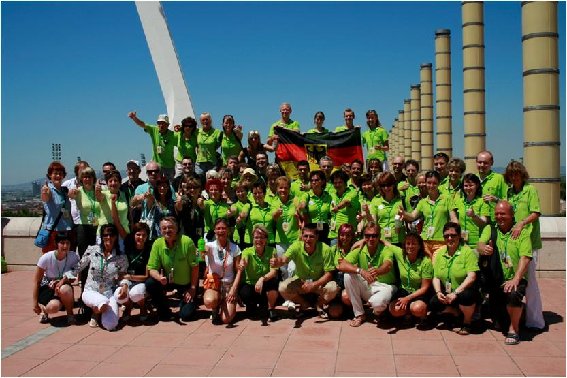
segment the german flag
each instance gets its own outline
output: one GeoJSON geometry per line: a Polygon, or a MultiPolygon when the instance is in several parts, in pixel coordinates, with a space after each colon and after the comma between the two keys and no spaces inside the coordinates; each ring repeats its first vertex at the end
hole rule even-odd
{"type": "Polygon", "coordinates": [[[332,158],[335,167],[339,167],[344,163],[350,163],[356,159],[363,161],[363,152],[361,142],[361,137],[360,128],[356,127],[351,130],[343,131],[336,133],[333,132],[324,134],[302,134],[285,128],[275,127],[275,134],[279,136],[276,156],[280,165],[289,177],[296,178],[297,172],[294,163],[301,160],[308,160],[312,170],[319,169],[318,163],[320,158],[326,155],[332,158]]]}

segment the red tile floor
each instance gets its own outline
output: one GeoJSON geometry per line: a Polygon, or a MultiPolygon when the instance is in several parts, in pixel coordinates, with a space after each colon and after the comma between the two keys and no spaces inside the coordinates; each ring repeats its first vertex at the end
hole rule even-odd
{"type": "Polygon", "coordinates": [[[518,346],[505,346],[503,334],[490,330],[464,337],[447,330],[394,329],[365,322],[360,328],[351,328],[346,321],[328,321],[315,317],[306,319],[297,329],[295,320],[285,318],[264,328],[257,321],[239,320],[234,328],[212,325],[204,310],[199,311],[199,319],[183,324],[171,322],[148,326],[133,323],[113,333],[98,328],[93,329],[85,325],[65,326],[55,318],[52,325],[41,325],[32,310],[31,295],[33,272],[13,272],[2,275],[1,376],[565,376],[565,279],[540,279],[544,311],[550,329],[540,333],[526,333],[518,346]]]}

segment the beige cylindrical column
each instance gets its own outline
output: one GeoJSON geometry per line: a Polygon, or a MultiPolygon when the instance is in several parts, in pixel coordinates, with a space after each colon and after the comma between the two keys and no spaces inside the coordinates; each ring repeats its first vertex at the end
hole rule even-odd
{"type": "Polygon", "coordinates": [[[398,120],[396,117],[393,122],[390,134],[389,139],[390,152],[388,154],[390,162],[390,167],[391,165],[392,156],[397,156],[399,147],[398,142],[398,130],[397,123],[398,125],[398,120]]]}
{"type": "Polygon", "coordinates": [[[421,103],[420,92],[421,94],[420,84],[411,85],[410,95],[411,127],[411,158],[419,162],[421,159],[421,137],[420,130],[421,108],[421,103]]]}
{"type": "Polygon", "coordinates": [[[411,143],[411,106],[410,108],[411,103],[410,99],[404,99],[404,104],[403,108],[404,116],[404,159],[408,159],[411,158],[411,152],[412,148],[411,143]]]}
{"type": "Polygon", "coordinates": [[[557,20],[557,2],[522,2],[522,31],[524,119],[524,164],[530,176],[530,182],[537,188],[540,198],[542,215],[553,216],[559,215],[560,211],[560,134],[559,119],[560,115],[559,94],[558,45],[557,20]]]}
{"type": "Polygon", "coordinates": [[[463,52],[464,132],[464,160],[466,164],[467,172],[476,172],[476,157],[478,153],[485,150],[485,79],[484,42],[483,1],[463,1],[462,6],[463,52]]]}
{"type": "Polygon", "coordinates": [[[404,120],[404,111],[402,110],[398,110],[398,155],[403,156],[405,151],[405,147],[404,120]]]}
{"type": "Polygon", "coordinates": [[[432,76],[432,63],[425,63],[420,65],[420,82],[421,88],[420,95],[421,111],[420,109],[421,117],[420,125],[421,133],[421,156],[420,167],[424,170],[433,170],[433,153],[434,149],[433,142],[433,99],[432,76]]]}
{"type": "Polygon", "coordinates": [[[452,155],[452,123],[451,100],[451,58],[450,35],[450,30],[446,29],[440,29],[435,32],[435,54],[436,88],[436,144],[438,152],[444,152],[451,157],[452,155]]]}

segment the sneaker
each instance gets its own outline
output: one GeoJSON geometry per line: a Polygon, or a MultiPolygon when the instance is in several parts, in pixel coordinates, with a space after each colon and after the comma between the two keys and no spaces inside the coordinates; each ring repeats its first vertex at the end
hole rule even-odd
{"type": "Polygon", "coordinates": [[[67,324],[70,325],[75,325],[76,323],[76,319],[74,315],[67,315],[67,324]]]}
{"type": "Polygon", "coordinates": [[[288,300],[284,302],[283,306],[288,308],[289,311],[295,311],[296,307],[296,304],[293,302],[288,300]]]}
{"type": "Polygon", "coordinates": [[[40,315],[39,320],[39,321],[41,324],[45,324],[49,323],[49,317],[47,313],[42,312],[40,315]]]}
{"type": "Polygon", "coordinates": [[[93,317],[92,316],[88,323],[88,326],[92,328],[97,328],[98,326],[97,320],[93,317]]]}

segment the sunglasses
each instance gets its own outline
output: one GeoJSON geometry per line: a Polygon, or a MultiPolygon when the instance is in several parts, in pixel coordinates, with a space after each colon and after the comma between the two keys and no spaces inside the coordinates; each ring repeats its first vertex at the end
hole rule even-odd
{"type": "Polygon", "coordinates": [[[147,174],[155,174],[159,173],[159,170],[146,170],[147,174]]]}
{"type": "Polygon", "coordinates": [[[459,235],[455,233],[450,233],[452,234],[444,234],[443,236],[445,239],[454,238],[458,237],[459,235]]]}
{"type": "Polygon", "coordinates": [[[367,233],[363,235],[366,237],[364,238],[377,238],[378,236],[378,234],[376,233],[367,233]]]}
{"type": "Polygon", "coordinates": [[[104,233],[106,234],[102,234],[102,238],[113,237],[117,235],[110,233],[104,233]]]}

